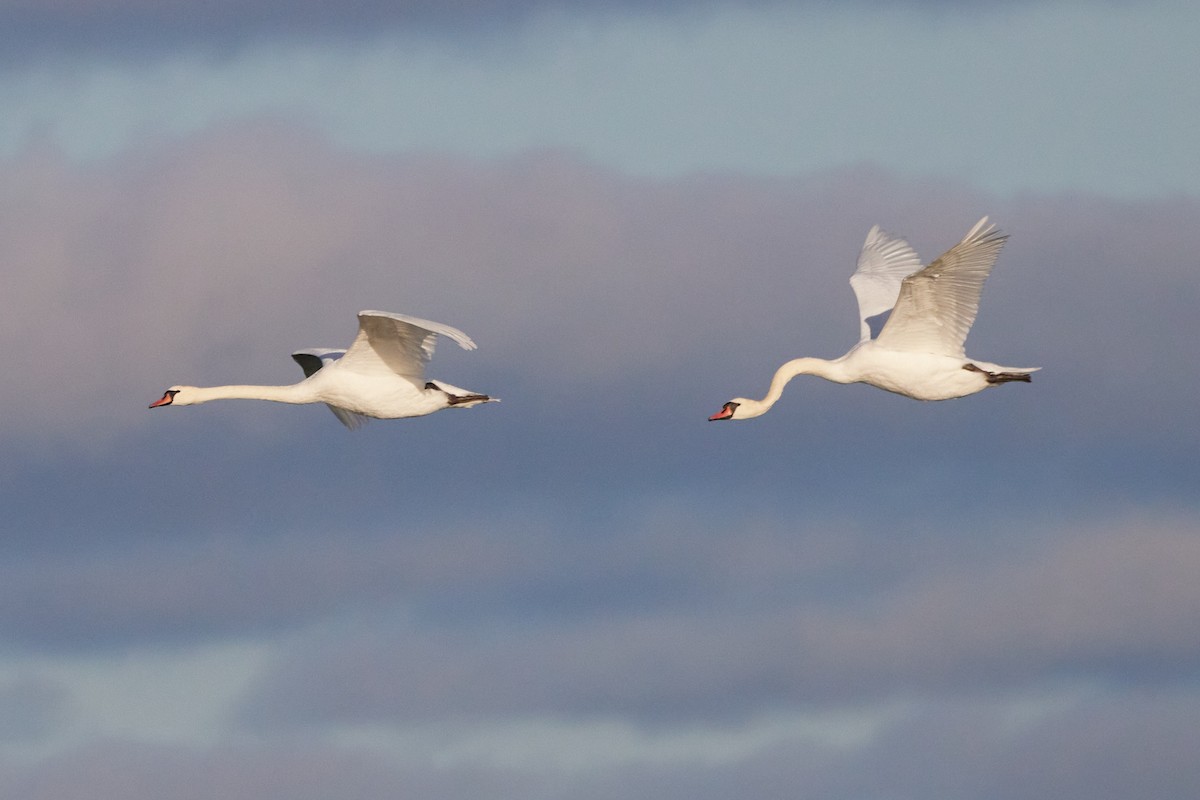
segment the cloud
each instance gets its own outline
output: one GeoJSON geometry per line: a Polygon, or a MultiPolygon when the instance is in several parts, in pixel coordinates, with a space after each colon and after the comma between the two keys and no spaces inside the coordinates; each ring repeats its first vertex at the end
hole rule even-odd
{"type": "MultiPolygon", "coordinates": [[[[354,158],[278,126],[249,125],[124,157],[101,168],[78,168],[52,152],[33,152],[5,167],[5,257],[18,266],[5,287],[3,338],[29,382],[5,387],[4,404],[24,428],[52,420],[56,429],[105,421],[107,431],[133,426],[133,400],[115,417],[106,409],[135,386],[157,388],[181,380],[201,382],[239,371],[250,382],[259,362],[258,382],[297,377],[285,354],[306,344],[345,345],[354,333],[354,312],[372,303],[443,319],[472,332],[496,374],[516,375],[553,399],[626,376],[642,380],[696,358],[699,347],[730,354],[727,327],[767,334],[763,311],[749,306],[743,276],[755,269],[755,282],[777,285],[784,265],[791,273],[796,234],[771,222],[818,205],[793,187],[729,179],[661,185],[616,175],[561,154],[545,154],[492,164],[433,157],[354,158]],[[666,305],[685,288],[698,306],[691,310],[666,305]],[[697,339],[704,318],[719,322],[712,338],[697,339]],[[89,386],[86,396],[61,384],[66,375],[89,386]],[[526,376],[522,365],[536,362],[539,374],[526,376]],[[707,311],[722,298],[721,314],[707,311]]],[[[827,284],[845,296],[843,279],[827,284]]],[[[779,305],[795,316],[795,303],[779,305]]]]}
{"type": "MultiPolygon", "coordinates": [[[[805,538],[803,531],[780,532],[766,549],[730,530],[719,534],[689,528],[678,540],[661,531],[631,550],[624,570],[600,556],[598,567],[585,555],[565,556],[531,575],[519,569],[512,586],[529,584],[550,615],[516,603],[504,609],[505,593],[473,594],[470,568],[461,586],[446,586],[446,596],[458,593],[466,613],[415,598],[401,609],[317,627],[284,655],[249,700],[249,718],[259,723],[408,723],[448,717],[480,718],[539,715],[582,719],[612,715],[651,724],[740,719],[772,709],[857,706],[916,695],[951,697],[1038,690],[1067,681],[1100,681],[1129,686],[1171,684],[1197,674],[1200,652],[1191,633],[1200,598],[1191,576],[1200,561],[1200,539],[1194,519],[1084,527],[1023,544],[1015,533],[1000,534],[1013,555],[993,555],[979,563],[932,558],[842,597],[814,589],[849,579],[872,562],[861,557],[821,569],[792,554],[788,570],[752,555],[785,548],[820,553],[822,536],[798,546],[785,537],[805,538]],[[572,606],[570,592],[545,585],[546,575],[557,572],[562,583],[588,582],[594,569],[605,571],[607,592],[572,606]],[[684,538],[700,547],[685,567],[674,565],[684,538]],[[748,553],[740,565],[724,553],[748,553]],[[636,561],[649,578],[629,574],[636,561]],[[637,602],[621,602],[628,591],[637,602]]],[[[623,541],[605,543],[620,553],[623,541]]]]}
{"type": "Polygon", "coordinates": [[[1020,703],[991,700],[923,704],[898,717],[865,746],[814,762],[791,758],[784,747],[745,764],[731,774],[714,775],[713,798],[735,786],[756,796],[782,796],[798,785],[821,797],[890,796],[900,798],[944,797],[951,798],[1120,798],[1143,792],[1165,796],[1185,796],[1200,776],[1184,754],[1197,741],[1186,720],[1198,708],[1195,692],[1170,690],[1119,695],[1096,692],[1078,697],[1039,697],[1020,714],[1020,703]]]}
{"type": "Polygon", "coordinates": [[[719,493],[753,511],[755,498],[838,513],[844,486],[860,485],[861,508],[925,514],[928,486],[937,487],[937,509],[967,512],[997,505],[1036,509],[1089,503],[1098,486],[1118,503],[1148,491],[1169,500],[1188,497],[1197,478],[1190,402],[1200,383],[1187,364],[1190,318],[1200,287],[1186,260],[1200,205],[1187,197],[1133,203],[1074,196],[998,199],[946,182],[913,182],[867,166],[790,180],[715,175],[660,181],[629,177],[557,151],[487,162],[427,154],[352,155],[278,121],[260,121],[145,146],[102,164],[79,165],[51,150],[31,150],[0,166],[0,254],[11,267],[0,302],[0,340],[11,379],[0,384],[5,505],[15,539],[35,548],[242,528],[247,518],[276,533],[308,522],[337,528],[349,514],[371,523],[396,469],[418,516],[439,497],[482,510],[486,503],[539,505],[546,492],[599,507],[636,502],[664,486],[686,497],[719,493]],[[725,399],[763,391],[774,367],[797,355],[839,356],[855,339],[854,303],[846,280],[866,229],[876,222],[910,238],[928,260],[985,212],[1013,234],[987,287],[967,351],[987,360],[1044,367],[1033,383],[945,404],[923,405],[864,387],[796,380],[770,416],[721,429],[703,422],[725,399]],[[354,312],[379,306],[455,324],[480,343],[472,354],[441,347],[429,374],[503,397],[504,404],[434,419],[375,424],[363,435],[350,436],[324,411],[242,403],[150,411],[144,407],[171,384],[291,383],[301,376],[286,354],[302,346],[344,346],[354,334],[354,312]],[[449,434],[462,469],[416,469],[407,453],[439,454],[449,434]],[[122,510],[112,525],[93,513],[98,497],[122,510]]]}
{"type": "MultiPolygon", "coordinates": [[[[241,638],[277,642],[284,653],[247,696],[226,742],[212,748],[95,741],[36,762],[0,761],[0,793],[23,797],[186,796],[191,787],[216,785],[224,797],[378,796],[399,783],[431,796],[560,796],[612,796],[621,785],[706,796],[794,794],[794,786],[825,787],[825,797],[967,795],[983,784],[997,797],[1183,794],[1197,782],[1187,717],[1194,719],[1196,572],[1194,371],[1188,370],[1192,312],[1200,291],[1190,254],[1200,203],[1186,196],[1131,202],[1075,194],[996,197],[955,181],[907,179],[867,165],[783,180],[719,174],[667,180],[635,178],[560,151],[490,161],[427,153],[381,156],[348,153],[281,120],[257,120],[180,139],[145,141],[109,161],[83,164],[36,146],[0,164],[0,255],[10,267],[0,297],[0,339],[9,379],[0,383],[0,506],[3,510],[0,631],[11,648],[58,656],[178,649],[241,638]],[[968,350],[982,358],[1045,366],[1033,383],[950,404],[922,405],[866,388],[797,382],[772,414],[747,426],[709,426],[703,418],[731,395],[761,390],[775,365],[798,354],[840,355],[856,332],[847,276],[866,229],[876,222],[909,238],[928,260],[987,212],[1013,235],[989,284],[968,350]],[[534,770],[405,765],[303,738],[346,726],[401,728],[549,718],[572,726],[612,717],[645,733],[751,726],[764,712],[913,705],[852,749],[790,741],[723,764],[635,765],[570,781],[534,770]],[[323,410],[235,404],[150,413],[144,406],[169,383],[291,382],[300,376],[286,355],[297,347],[346,344],[365,305],[416,313],[463,327],[481,344],[478,352],[439,351],[433,374],[504,396],[503,406],[347,433],[323,410]],[[1024,719],[1006,701],[1057,695],[1064,685],[1101,694],[1024,719]]],[[[69,698],[62,686],[17,676],[0,699],[18,723],[0,735],[35,744],[56,733],[69,698]]]]}
{"type": "Polygon", "coordinates": [[[441,509],[390,523],[297,526],[272,532],[235,527],[209,532],[188,531],[98,548],[84,544],[72,555],[34,549],[0,568],[1,630],[9,640],[49,651],[102,649],[161,642],[186,644],[211,638],[273,633],[396,607],[461,622],[464,614],[495,618],[593,619],[650,605],[704,602],[754,586],[768,604],[794,597],[792,586],[811,580],[844,584],[894,582],[939,547],[937,536],[909,541],[906,554],[880,548],[871,535],[848,524],[814,523],[762,514],[756,519],[740,519],[671,502],[600,524],[544,500],[536,506],[453,514],[441,509]]]}
{"type": "Polygon", "coordinates": [[[0,742],[19,743],[41,739],[54,730],[67,714],[69,705],[67,689],[58,683],[35,674],[26,673],[14,676],[0,683],[0,742]]]}
{"type": "MultiPolygon", "coordinates": [[[[643,414],[691,400],[671,384],[720,378],[722,395],[756,391],[779,362],[799,354],[838,355],[853,342],[854,305],[846,280],[865,230],[877,221],[913,239],[928,260],[955,241],[976,217],[988,212],[1013,235],[989,284],[968,349],[989,360],[1042,365],[1035,430],[1090,430],[1102,422],[1126,435],[1174,436],[1196,378],[1175,366],[1187,355],[1177,335],[1200,290],[1186,266],[1186,236],[1200,209],[1187,197],[1133,204],[1070,196],[999,201],[958,186],[904,181],[879,170],[853,169],[791,181],[708,176],[661,182],[627,177],[558,152],[487,162],[423,155],[389,157],[350,155],[281,124],[256,122],[141,149],[99,166],[78,166],[52,151],[33,150],[3,165],[4,257],[14,268],[6,280],[0,338],[23,381],[5,385],[0,400],[19,429],[76,434],[81,428],[112,433],[142,425],[148,395],[173,382],[284,382],[299,375],[285,355],[301,345],[344,346],[354,333],[354,311],[377,304],[448,321],[472,333],[482,349],[453,363],[462,373],[495,376],[497,395],[524,385],[557,404],[602,395],[643,414]],[[1156,308],[1155,325],[1145,325],[1145,308],[1156,308]],[[1152,278],[1136,264],[1153,264],[1152,278]]],[[[1008,388],[1005,406],[1023,409],[1033,394],[1008,388]]],[[[728,398],[716,394],[697,406],[700,413],[728,398]]],[[[809,383],[784,397],[815,392],[809,383]]]]}
{"type": "Polygon", "coordinates": [[[27,3],[19,0],[0,3],[0,28],[8,62],[49,57],[100,55],[122,59],[156,57],[177,49],[197,47],[223,53],[253,42],[277,38],[334,39],[369,37],[387,31],[452,40],[464,38],[484,42],[499,29],[519,29],[524,22],[543,14],[593,15],[615,9],[639,9],[653,13],[678,10],[688,4],[672,0],[645,4],[626,0],[597,5],[568,0],[480,0],[450,4],[421,0],[390,2],[370,0],[337,3],[326,0],[263,0],[249,4],[225,0],[200,6],[186,2],[147,3],[142,0],[105,0],[98,2],[27,3]]]}
{"type": "MultiPolygon", "coordinates": [[[[467,759],[451,755],[470,732],[424,732],[423,747],[392,749],[381,740],[352,746],[311,737],[281,741],[243,739],[221,747],[194,747],[123,741],[98,742],[0,772],[0,791],[19,797],[98,800],[161,797],[209,797],[301,800],[326,797],[371,798],[403,790],[420,796],[518,798],[558,796],[568,786],[573,798],[613,797],[713,800],[739,794],[765,798],[794,796],[799,786],[814,796],[839,800],[881,794],[906,800],[935,796],[951,798],[1090,800],[1139,796],[1183,797],[1200,781],[1194,756],[1197,740],[1193,724],[1200,702],[1194,691],[1176,688],[1124,696],[1085,690],[1047,696],[976,699],[913,705],[891,714],[872,736],[843,743],[813,737],[803,726],[779,728],[744,751],[713,759],[685,755],[662,759],[635,756],[616,763],[565,769],[544,759],[509,765],[489,760],[494,752],[467,759]],[[443,743],[429,747],[430,737],[443,743]]],[[[713,731],[694,729],[678,733],[690,753],[713,731]]],[[[750,742],[765,732],[752,727],[745,731],[750,742]]],[[[570,743],[579,732],[566,730],[559,735],[570,743]]]]}
{"type": "MultiPolygon", "coordinates": [[[[59,0],[47,3],[7,0],[0,2],[0,26],[7,61],[85,53],[121,58],[158,56],[177,48],[198,47],[225,52],[251,42],[277,38],[331,39],[374,36],[382,32],[399,32],[451,41],[486,42],[499,31],[511,31],[544,17],[569,16],[583,18],[601,17],[615,13],[639,15],[685,15],[688,19],[720,7],[770,7],[779,3],[775,0],[608,0],[599,4],[574,0],[474,0],[449,4],[428,0],[394,2],[359,0],[339,3],[328,0],[263,0],[250,4],[227,0],[199,5],[187,2],[146,2],[142,0],[59,0]]],[[[909,0],[914,7],[928,4],[938,8],[973,7],[977,4],[953,0],[909,0]]]]}
{"type": "MultiPolygon", "coordinates": [[[[661,180],[630,177],[558,151],[487,162],[426,153],[392,156],[353,155],[278,120],[260,120],[181,139],[151,142],[104,163],[81,165],[50,149],[32,149],[0,165],[0,255],[10,266],[0,298],[0,338],[10,379],[0,383],[0,476],[9,551],[21,557],[55,553],[52,571],[75,575],[89,557],[115,581],[139,577],[137,557],[158,565],[143,590],[157,596],[155,575],[183,572],[177,554],[224,538],[278,541],[298,531],[370,532],[350,546],[376,553],[375,531],[432,530],[448,504],[485,531],[499,512],[507,531],[530,509],[566,531],[596,530],[666,496],[740,520],[760,513],[844,521],[852,509],[867,525],[942,526],[994,510],[1023,517],[1144,501],[1188,508],[1197,477],[1191,403],[1200,382],[1188,364],[1192,308],[1200,301],[1200,284],[1188,260],[1200,203],[1183,196],[1137,203],[1071,195],[997,199],[953,182],[908,180],[868,166],[786,180],[720,175],[661,180]],[[945,404],[920,404],[864,387],[797,380],[771,414],[746,425],[713,426],[703,420],[730,396],[761,392],[775,366],[797,355],[837,356],[853,342],[857,326],[847,277],[866,230],[877,222],[908,238],[929,260],[985,212],[1013,234],[988,285],[967,351],[985,359],[1044,367],[1032,383],[945,404]],[[498,406],[414,421],[377,423],[351,436],[324,409],[238,403],[149,411],[144,407],[171,383],[288,383],[301,376],[287,354],[302,346],[344,346],[354,334],[354,312],[371,305],[438,319],[465,329],[481,346],[472,354],[441,347],[430,374],[504,397],[498,406]]],[[[267,627],[286,623],[288,598],[249,614],[267,627]]],[[[164,598],[160,622],[188,618],[189,600],[164,598]]],[[[96,629],[136,632],[141,622],[111,618],[96,629]]],[[[228,615],[217,597],[211,630],[228,615]]]]}
{"type": "Polygon", "coordinates": [[[88,798],[95,800],[131,800],[156,797],[199,798],[317,800],[334,796],[348,800],[366,800],[394,794],[399,788],[416,796],[477,798],[482,793],[502,792],[516,798],[529,784],[500,771],[462,770],[450,774],[436,768],[417,770],[391,764],[369,753],[361,754],[330,746],[292,742],[284,746],[249,744],[198,750],[184,746],[107,740],[72,749],[30,767],[11,769],[0,775],[0,786],[8,793],[33,800],[88,798]]]}

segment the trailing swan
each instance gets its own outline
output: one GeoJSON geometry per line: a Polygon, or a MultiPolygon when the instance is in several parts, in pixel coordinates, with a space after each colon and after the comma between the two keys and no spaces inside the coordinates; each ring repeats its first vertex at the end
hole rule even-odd
{"type": "Polygon", "coordinates": [[[965,357],[964,342],[977,314],[981,289],[1006,239],[984,216],[953,248],[924,268],[908,242],[873,227],[868,234],[850,282],[859,302],[860,342],[838,359],[798,358],[781,365],[773,377],[767,395],[760,400],[736,397],[728,402],[709,420],[749,419],[766,413],[779,399],[786,384],[798,375],[811,374],[838,383],[865,383],[919,400],[943,400],[966,396],[1011,381],[1030,382],[1030,374],[1040,368],[1008,367],[965,357]],[[876,338],[871,337],[870,319],[890,310],[890,315],[876,338]]]}

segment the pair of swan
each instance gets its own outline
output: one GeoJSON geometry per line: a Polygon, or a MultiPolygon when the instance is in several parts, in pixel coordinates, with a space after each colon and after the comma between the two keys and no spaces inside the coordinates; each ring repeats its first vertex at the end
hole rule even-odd
{"type": "MultiPolygon", "coordinates": [[[[904,240],[872,227],[864,244],[851,283],[860,305],[860,341],[845,355],[833,361],[804,357],[787,362],[775,374],[764,399],[733,398],[709,420],[749,419],[766,413],[779,399],[786,384],[797,375],[811,374],[839,383],[861,382],[920,400],[941,400],[966,396],[1009,381],[1029,381],[1034,368],[1006,367],[966,358],[962,344],[976,316],[982,286],[1006,239],[984,217],[952,248],[922,270],[919,257],[904,240]],[[878,336],[872,339],[870,320],[891,311],[878,336]]],[[[310,349],[292,353],[307,377],[297,384],[282,386],[172,386],[149,408],[199,404],[210,400],[240,398],[300,404],[325,403],[342,423],[353,430],[368,418],[390,419],[421,416],[449,408],[469,408],[498,399],[438,381],[425,381],[424,370],[433,354],[438,334],[447,336],[468,351],[477,347],[465,333],[448,325],[390,312],[364,311],[358,315],[359,332],[348,350],[310,349]]]]}

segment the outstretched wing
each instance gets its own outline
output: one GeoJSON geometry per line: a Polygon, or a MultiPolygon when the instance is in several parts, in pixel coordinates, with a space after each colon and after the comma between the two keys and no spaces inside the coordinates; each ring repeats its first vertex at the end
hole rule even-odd
{"type": "Polygon", "coordinates": [[[982,287],[1008,236],[1001,233],[983,217],[961,241],[928,266],[903,280],[898,300],[889,319],[877,339],[878,345],[892,349],[964,357],[964,342],[977,314],[982,287]]]}
{"type": "Polygon", "coordinates": [[[859,256],[857,268],[849,280],[858,300],[860,323],[860,341],[871,339],[871,327],[867,320],[890,310],[895,306],[903,279],[922,268],[918,255],[905,240],[885,232],[877,226],[873,226],[867,236],[859,256]]]}
{"type": "Polygon", "coordinates": [[[358,314],[359,331],[354,341],[341,359],[341,367],[365,374],[392,373],[419,383],[423,382],[425,366],[433,355],[438,333],[447,336],[467,350],[475,349],[476,345],[465,333],[448,325],[399,314],[379,311],[363,311],[358,314]]]}
{"type": "MultiPolygon", "coordinates": [[[[322,348],[313,348],[294,352],[291,357],[301,366],[306,378],[310,377],[325,366],[336,361],[345,354],[345,350],[322,348]]],[[[348,428],[352,430],[356,429],[370,418],[342,408],[326,404],[332,413],[348,428]]]]}

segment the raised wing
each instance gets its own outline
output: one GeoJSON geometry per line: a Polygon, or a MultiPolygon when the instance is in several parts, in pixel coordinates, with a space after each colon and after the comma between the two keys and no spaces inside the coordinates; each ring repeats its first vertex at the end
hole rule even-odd
{"type": "Polygon", "coordinates": [[[925,268],[903,280],[898,300],[889,319],[876,339],[879,345],[890,349],[964,357],[964,342],[977,314],[982,287],[1008,236],[1001,233],[983,217],[961,241],[925,268]]]}
{"type": "Polygon", "coordinates": [[[341,359],[341,367],[365,374],[396,374],[418,383],[423,382],[425,366],[433,355],[438,333],[447,336],[467,350],[475,349],[476,345],[465,333],[448,325],[399,314],[379,311],[363,311],[358,314],[359,331],[354,341],[341,359]]]}
{"type": "MultiPolygon", "coordinates": [[[[325,366],[338,360],[345,354],[345,350],[322,348],[312,348],[293,352],[292,357],[301,367],[307,379],[325,366]]],[[[332,413],[349,429],[355,430],[368,420],[366,416],[335,406],[326,404],[332,413]]]]}
{"type": "Polygon", "coordinates": [[[877,226],[873,226],[867,236],[859,256],[857,268],[849,280],[858,300],[860,323],[860,342],[871,338],[869,319],[890,310],[895,306],[903,279],[922,268],[918,255],[905,240],[885,232],[877,226]]]}

